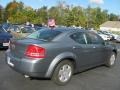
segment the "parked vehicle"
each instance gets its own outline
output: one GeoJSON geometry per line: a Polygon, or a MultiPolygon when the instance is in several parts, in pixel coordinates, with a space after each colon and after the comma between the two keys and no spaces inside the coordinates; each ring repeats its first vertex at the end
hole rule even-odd
{"type": "Polygon", "coordinates": [[[19,25],[13,25],[9,27],[8,30],[12,32],[20,33],[21,29],[19,25]]]}
{"type": "Polygon", "coordinates": [[[74,73],[80,72],[89,68],[95,67],[100,65],[104,65],[104,64],[110,67],[114,65],[116,60],[117,52],[117,50],[115,46],[107,43],[97,34],[86,30],[77,29],[69,28],[56,28],[52,29],[47,28],[40,30],[33,33],[27,36],[26,38],[18,40],[13,40],[11,41],[9,50],[7,50],[6,55],[6,61],[9,66],[13,69],[27,77],[34,77],[47,78],[51,78],[56,84],[60,85],[64,85],[68,83],[74,73]]]}
{"type": "Polygon", "coordinates": [[[112,38],[108,35],[104,34],[100,32],[97,32],[98,35],[101,36],[102,39],[106,41],[111,39],[112,38]]]}
{"type": "Polygon", "coordinates": [[[111,33],[112,32],[101,30],[103,31],[98,31],[101,32],[103,34],[108,35],[110,38],[110,40],[116,40],[119,36],[119,35],[111,33]]]}
{"type": "Polygon", "coordinates": [[[1,26],[0,27],[0,48],[8,48],[10,39],[12,38],[12,35],[8,32],[1,26]]]}
{"type": "Polygon", "coordinates": [[[33,27],[29,26],[23,26],[25,27],[21,27],[21,33],[28,33],[29,34],[39,30],[43,28],[47,28],[46,27],[42,27],[36,26],[33,27]]]}
{"type": "Polygon", "coordinates": [[[23,26],[25,27],[21,27],[20,33],[21,33],[23,37],[25,37],[30,34],[36,31],[35,28],[34,28],[30,26],[23,26]]]}
{"type": "Polygon", "coordinates": [[[7,32],[9,28],[9,27],[13,25],[9,23],[3,23],[2,25],[2,29],[3,27],[7,32]]]}
{"type": "Polygon", "coordinates": [[[114,40],[119,43],[120,41],[120,36],[119,36],[114,40]]]}
{"type": "Polygon", "coordinates": [[[10,27],[9,30],[10,32],[11,30],[11,34],[12,34],[14,38],[19,39],[25,37],[33,32],[34,32],[43,28],[44,27],[40,27],[36,26],[34,27],[21,25],[14,25],[10,27]]]}
{"type": "Polygon", "coordinates": [[[35,26],[34,28],[36,32],[37,31],[40,30],[44,28],[48,28],[46,27],[42,26],[44,27],[35,26]]]}

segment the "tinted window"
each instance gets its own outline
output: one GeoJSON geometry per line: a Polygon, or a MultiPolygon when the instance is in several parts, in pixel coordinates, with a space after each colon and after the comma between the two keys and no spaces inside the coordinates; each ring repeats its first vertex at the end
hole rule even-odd
{"type": "Polygon", "coordinates": [[[35,27],[35,31],[36,29],[37,31],[43,29],[45,27],[35,27]]]}
{"type": "Polygon", "coordinates": [[[103,44],[103,40],[96,34],[94,33],[87,33],[87,43],[90,44],[103,44]]]}
{"type": "Polygon", "coordinates": [[[20,29],[20,28],[16,26],[15,28],[14,26],[14,31],[19,31],[20,29]]]}
{"type": "Polygon", "coordinates": [[[1,26],[6,30],[11,26],[9,23],[5,23],[1,26]]]}
{"type": "Polygon", "coordinates": [[[75,41],[81,44],[86,44],[85,38],[86,38],[84,33],[78,32],[73,34],[70,36],[74,41],[75,41]]]}
{"type": "Polygon", "coordinates": [[[2,27],[1,25],[0,27],[0,32],[5,32],[5,31],[2,27]]]}
{"type": "Polygon", "coordinates": [[[33,33],[28,36],[27,38],[39,39],[42,40],[49,41],[53,39],[61,33],[60,31],[50,30],[43,29],[45,30],[40,30],[33,33]]]}
{"type": "Polygon", "coordinates": [[[24,33],[31,33],[35,31],[34,28],[29,27],[25,27],[21,29],[21,32],[24,33]]]}

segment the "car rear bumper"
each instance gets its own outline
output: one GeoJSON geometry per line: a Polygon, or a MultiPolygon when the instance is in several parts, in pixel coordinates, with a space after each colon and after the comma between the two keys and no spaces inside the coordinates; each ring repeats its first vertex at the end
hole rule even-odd
{"type": "Polygon", "coordinates": [[[43,59],[39,60],[41,59],[37,60],[36,58],[36,60],[24,58],[19,59],[14,57],[11,55],[9,50],[7,50],[6,53],[6,59],[5,57],[6,62],[11,68],[20,73],[24,75],[26,75],[32,77],[44,78],[48,78],[50,77],[45,77],[46,71],[48,70],[48,66],[49,66],[47,62],[43,59]]]}

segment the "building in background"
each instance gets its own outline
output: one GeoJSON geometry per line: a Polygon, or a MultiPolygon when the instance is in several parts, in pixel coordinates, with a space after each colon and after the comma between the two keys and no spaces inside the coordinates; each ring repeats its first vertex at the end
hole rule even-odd
{"type": "Polygon", "coordinates": [[[100,30],[113,31],[118,31],[116,32],[120,31],[120,21],[108,21],[100,25],[100,30]]]}

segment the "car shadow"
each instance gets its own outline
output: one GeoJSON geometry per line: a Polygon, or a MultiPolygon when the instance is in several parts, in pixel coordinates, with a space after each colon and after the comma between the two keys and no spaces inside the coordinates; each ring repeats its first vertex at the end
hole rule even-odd
{"type": "Polygon", "coordinates": [[[96,69],[102,67],[106,67],[107,69],[107,66],[103,64],[104,65],[100,65],[89,68],[76,73],[74,73],[74,75],[78,75],[78,74],[82,73],[96,69]]]}
{"type": "Polygon", "coordinates": [[[29,77],[30,80],[52,80],[49,78],[43,78],[33,77],[29,77]]]}
{"type": "Polygon", "coordinates": [[[8,50],[8,48],[0,48],[0,51],[4,51],[8,50]]]}

